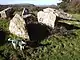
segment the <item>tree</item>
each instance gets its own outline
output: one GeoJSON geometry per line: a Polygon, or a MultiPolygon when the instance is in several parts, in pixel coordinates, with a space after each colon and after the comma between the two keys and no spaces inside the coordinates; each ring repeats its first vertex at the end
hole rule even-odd
{"type": "Polygon", "coordinates": [[[80,13],[80,0],[62,0],[62,2],[58,4],[59,8],[64,9],[62,10],[66,11],[74,13],[80,13]]]}
{"type": "Polygon", "coordinates": [[[62,2],[60,3],[58,3],[59,8],[64,9],[62,10],[67,11],[67,7],[69,4],[69,0],[62,0],[62,2]]]}
{"type": "Polygon", "coordinates": [[[68,10],[69,11],[73,13],[80,13],[80,0],[73,0],[69,3],[68,10]]]}

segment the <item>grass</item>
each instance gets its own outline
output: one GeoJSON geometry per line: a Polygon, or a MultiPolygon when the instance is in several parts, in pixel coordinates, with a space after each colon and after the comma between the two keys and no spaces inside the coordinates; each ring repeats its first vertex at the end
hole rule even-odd
{"type": "Polygon", "coordinates": [[[74,18],[77,18],[75,19],[80,20],[80,14],[72,14],[74,18]]]}
{"type": "MultiPolygon", "coordinates": [[[[74,31],[75,35],[71,35],[70,37],[62,36],[56,34],[52,37],[48,39],[45,39],[40,42],[42,44],[46,46],[33,47],[35,48],[29,47],[22,51],[19,50],[15,50],[11,44],[7,44],[9,43],[7,41],[4,45],[0,45],[0,60],[80,60],[80,29],[77,29],[74,31]]],[[[9,26],[9,21],[7,20],[0,20],[0,28],[2,28],[5,32],[9,32],[8,28],[9,26]]],[[[6,41],[8,37],[12,37],[10,38],[15,39],[18,38],[16,36],[9,33],[7,33],[6,37],[6,41]]],[[[74,14],[75,18],[80,19],[80,14],[74,14]]],[[[75,24],[77,25],[75,26],[78,26],[79,28],[80,25],[75,24]]],[[[74,23],[72,24],[75,25],[74,23]]]]}

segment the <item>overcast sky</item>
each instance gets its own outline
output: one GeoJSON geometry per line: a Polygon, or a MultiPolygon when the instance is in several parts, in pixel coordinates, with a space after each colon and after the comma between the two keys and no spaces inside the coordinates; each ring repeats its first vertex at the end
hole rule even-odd
{"type": "Polygon", "coordinates": [[[38,5],[49,5],[53,4],[57,5],[57,3],[58,3],[62,0],[0,0],[0,4],[17,4],[24,3],[28,3],[38,5]]]}

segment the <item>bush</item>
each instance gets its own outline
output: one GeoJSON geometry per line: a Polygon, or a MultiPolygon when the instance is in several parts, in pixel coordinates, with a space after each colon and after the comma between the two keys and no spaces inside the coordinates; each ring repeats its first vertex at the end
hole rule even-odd
{"type": "Polygon", "coordinates": [[[65,11],[67,11],[73,13],[80,13],[80,0],[64,0],[60,3],[58,3],[58,6],[65,11]]]}

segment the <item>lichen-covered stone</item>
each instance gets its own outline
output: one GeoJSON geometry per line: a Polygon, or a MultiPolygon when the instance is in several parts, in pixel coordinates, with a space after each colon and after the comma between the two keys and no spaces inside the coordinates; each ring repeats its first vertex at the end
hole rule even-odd
{"type": "Polygon", "coordinates": [[[58,9],[60,10],[49,8],[43,9],[44,12],[53,12],[53,13],[57,15],[55,16],[65,19],[72,19],[72,15],[71,15],[67,13],[62,10],[58,9]]]}
{"type": "Polygon", "coordinates": [[[16,14],[15,15],[12,19],[11,21],[10,19],[10,22],[9,29],[11,33],[16,35],[25,39],[29,39],[29,36],[27,31],[26,24],[24,20],[20,15],[16,14]]]}
{"type": "Polygon", "coordinates": [[[0,18],[4,18],[2,19],[8,18],[12,18],[13,16],[14,11],[12,7],[9,7],[1,11],[0,12],[0,18]]]}
{"type": "Polygon", "coordinates": [[[54,30],[55,21],[57,18],[57,17],[65,19],[72,19],[72,15],[69,14],[64,12],[64,11],[51,8],[47,8],[43,9],[43,11],[39,11],[37,14],[38,22],[45,24],[48,26],[52,27],[54,30]]]}
{"type": "Polygon", "coordinates": [[[47,25],[48,26],[53,28],[54,29],[55,22],[56,18],[56,15],[52,13],[54,12],[48,11],[50,12],[39,11],[37,15],[38,21],[39,22],[47,25]]]}
{"type": "Polygon", "coordinates": [[[28,12],[30,11],[26,8],[24,8],[22,12],[22,17],[25,18],[30,17],[32,15],[28,12]]]}

